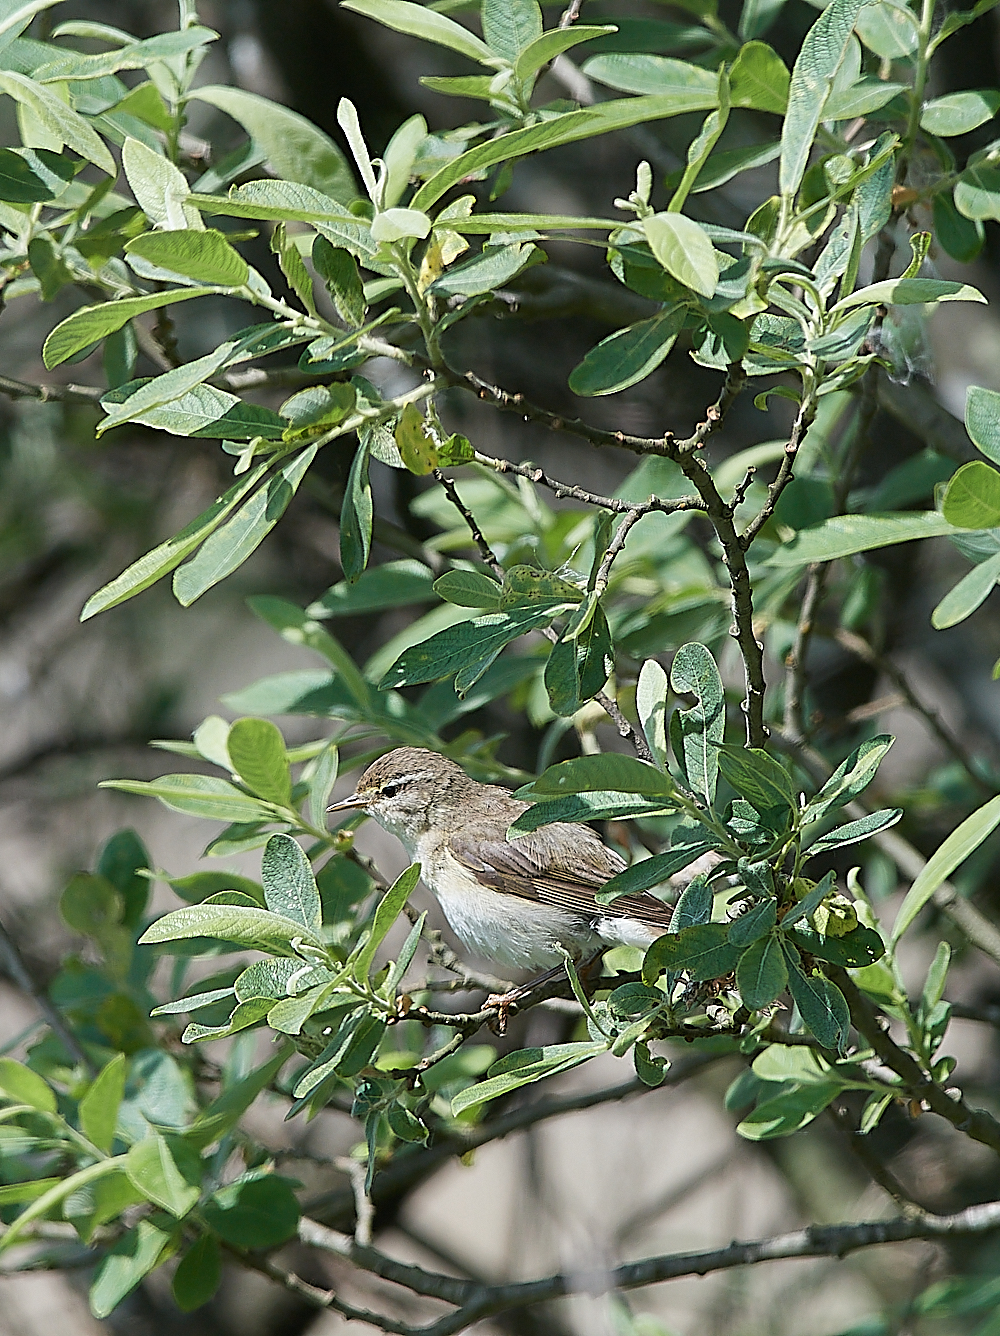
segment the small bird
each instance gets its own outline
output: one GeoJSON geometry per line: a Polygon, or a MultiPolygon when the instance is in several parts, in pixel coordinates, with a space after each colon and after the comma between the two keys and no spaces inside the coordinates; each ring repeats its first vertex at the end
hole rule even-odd
{"type": "MultiPolygon", "coordinates": [[[[401,841],[410,859],[421,863],[423,881],[436,896],[453,931],[466,949],[479,956],[519,969],[559,968],[566,952],[577,961],[588,961],[610,946],[623,945],[645,948],[668,928],[671,908],[649,894],[626,895],[606,907],[596,904],[595,892],[628,865],[585,824],[552,823],[526,835],[508,838],[508,827],[531,805],[514,797],[507,789],[471,780],[457,763],[428,749],[401,747],[381,756],[360,776],[355,793],[328,808],[332,812],[360,808],[401,841]]],[[[487,1005],[515,998],[509,994],[489,999],[487,1005]]]]}

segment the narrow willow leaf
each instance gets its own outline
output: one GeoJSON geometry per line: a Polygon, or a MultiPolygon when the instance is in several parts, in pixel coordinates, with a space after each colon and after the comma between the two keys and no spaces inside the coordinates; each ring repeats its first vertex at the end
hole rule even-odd
{"type": "Polygon", "coordinates": [[[343,205],[349,204],[356,195],[356,187],[346,159],[333,140],[309,120],[281,104],[256,94],[228,86],[201,86],[191,90],[189,97],[212,105],[227,113],[243,127],[262,151],[276,176],[307,186],[343,205]]]}
{"type": "Polygon", "coordinates": [[[738,1134],[748,1140],[761,1141],[790,1135],[815,1119],[843,1089],[841,1081],[831,1081],[827,1083],[794,1087],[788,1092],[762,1102],[736,1126],[738,1134]]]}
{"type": "MultiPolygon", "coordinates": [[[[469,622],[458,623],[405,650],[386,673],[379,684],[380,690],[397,689],[401,687],[439,679],[470,668],[478,669],[480,677],[506,645],[520,636],[549,622],[553,616],[551,610],[544,607],[540,609],[523,609],[510,613],[490,613],[469,622]]],[[[463,685],[466,690],[475,683],[467,680],[463,685]]]]}
{"type": "Polygon", "coordinates": [[[373,507],[371,487],[369,479],[369,450],[365,438],[361,438],[353,458],[343,496],[340,519],[340,551],[343,573],[349,583],[355,583],[364,572],[370,555],[373,518],[373,507]]]}
{"type": "Polygon", "coordinates": [[[539,36],[520,51],[514,63],[514,77],[520,80],[527,79],[563,52],[577,45],[619,31],[614,25],[603,25],[599,26],[578,24],[571,27],[551,29],[539,36]]]}
{"type": "Polygon", "coordinates": [[[857,305],[870,304],[906,305],[956,301],[970,301],[986,304],[986,298],[974,287],[954,281],[915,277],[892,279],[860,289],[837,303],[831,311],[838,312],[857,305]]]}
{"type": "Polygon", "coordinates": [[[384,895],[377,908],[368,939],[355,960],[355,976],[360,980],[367,979],[378,948],[402,911],[421,874],[420,863],[414,863],[402,873],[384,895]]]}
{"type": "Polygon", "coordinates": [[[141,943],[159,943],[201,937],[211,937],[264,951],[292,955],[292,941],[304,939],[316,946],[322,945],[312,932],[300,923],[266,910],[232,905],[195,905],[176,910],[155,921],[139,939],[141,943]]]}
{"type": "Polygon", "coordinates": [[[693,642],[679,648],[671,666],[671,685],[677,693],[696,695],[696,704],[688,710],[680,710],[675,714],[676,725],[672,725],[671,736],[677,732],[681,752],[676,757],[691,787],[711,803],[715,795],[719,763],[717,747],[712,744],[722,742],[725,728],[725,694],[721,678],[713,657],[706,647],[693,642]]]}
{"type": "Polygon", "coordinates": [[[46,367],[52,369],[86,348],[122,328],[134,317],[148,311],[213,293],[215,289],[210,287],[175,289],[134,298],[130,297],[81,308],[54,328],[43,344],[43,360],[46,367]]]}
{"type": "Polygon", "coordinates": [[[571,373],[568,382],[573,393],[585,396],[602,396],[619,392],[649,376],[665,359],[671,350],[682,327],[687,313],[684,306],[674,306],[648,319],[616,331],[597,344],[571,373]]]}
{"type": "Polygon", "coordinates": [[[608,1050],[608,1041],[582,1042],[520,1050],[507,1056],[490,1069],[492,1074],[487,1080],[469,1087],[452,1098],[451,1107],[453,1116],[526,1085],[570,1069],[608,1050]]]}
{"type": "Polygon", "coordinates": [[[437,171],[417,192],[411,201],[412,207],[426,211],[453,186],[483,169],[530,154],[649,121],[701,110],[710,110],[716,102],[716,78],[710,74],[710,88],[693,87],[664,95],[613,100],[578,111],[570,112],[525,129],[517,130],[467,151],[437,171]]]}
{"type": "MultiPolygon", "coordinates": [[[[596,902],[606,906],[622,895],[639,893],[660,884],[695,861],[702,854],[709,851],[713,846],[706,842],[671,850],[637,862],[608,881],[595,896],[596,902]]],[[[677,916],[676,908],[671,923],[672,930],[677,916]]]]}
{"type": "Polygon", "coordinates": [[[447,572],[434,581],[433,588],[434,592],[447,601],[458,606],[499,610],[502,587],[494,580],[479,572],[460,569],[455,569],[447,572]]]}
{"type": "Polygon", "coordinates": [[[911,886],[899,910],[893,927],[891,940],[894,945],[910,925],[934,893],[960,864],[974,852],[1000,823],[1000,796],[991,800],[960,824],[935,851],[911,886]]]}
{"type": "Polygon", "coordinates": [[[177,774],[164,776],[152,781],[113,780],[101,782],[100,787],[159,798],[165,805],[173,810],[211,820],[246,822],[276,819],[273,808],[246,794],[227,781],[215,777],[196,774],[177,774]]]}
{"type": "Polygon", "coordinates": [[[862,841],[897,824],[903,814],[902,809],[883,809],[836,828],[824,835],[808,846],[806,853],[807,857],[862,841]]]}
{"type": "Polygon", "coordinates": [[[832,0],[807,33],[797,57],[790,81],[787,110],[783,126],[779,181],[781,193],[786,197],[794,195],[803,179],[824,105],[836,74],[846,53],[861,5],[861,0],[832,0]]]}
{"type": "Polygon", "coordinates": [[[311,931],[318,931],[322,922],[321,902],[311,864],[297,841],[287,834],[280,833],[270,836],[262,858],[261,874],[267,907],[271,912],[300,923],[311,931]]]}
{"type": "Polygon", "coordinates": [[[446,47],[481,64],[496,67],[502,64],[489,46],[467,29],[446,16],[422,5],[403,0],[344,0],[344,7],[374,20],[386,27],[446,47]]]}
{"type": "Polygon", "coordinates": [[[329,801],[329,797],[337,778],[339,766],[339,753],[337,747],[330,743],[320,754],[315,762],[310,781],[309,806],[310,820],[314,826],[322,828],[326,826],[326,807],[329,801]]]}
{"type": "Polygon", "coordinates": [[[668,762],[668,752],[666,722],[667,699],[669,684],[667,673],[655,659],[647,659],[640,672],[636,690],[636,708],[645,738],[655,759],[662,769],[666,769],[668,762]]]}
{"type": "Polygon", "coordinates": [[[672,779],[655,767],[628,755],[615,752],[595,754],[561,762],[549,768],[531,784],[532,796],[614,790],[651,796],[668,796],[676,792],[672,779]]]}
{"type": "Polygon", "coordinates": [[[119,1054],[105,1065],[91,1084],[79,1105],[80,1127],[84,1134],[99,1150],[110,1153],[113,1142],[119,1109],[124,1092],[127,1069],[127,1060],[124,1054],[119,1054]]]}
{"type": "Polygon", "coordinates": [[[107,147],[88,121],[74,110],[52,89],[8,68],[0,72],[0,90],[25,107],[51,140],[48,147],[57,149],[65,145],[112,177],[117,176],[117,167],[107,147]]]}
{"type": "Polygon", "coordinates": [[[1000,92],[993,89],[980,89],[948,94],[925,104],[921,114],[920,123],[922,128],[935,135],[946,137],[961,135],[972,131],[993,118],[1000,107],[1000,92]]]}
{"type": "Polygon", "coordinates": [[[795,789],[787,772],[776,760],[761,749],[716,744],[719,769],[734,788],[761,812],[785,804],[794,812],[797,808],[795,789]]]}
{"type": "Polygon", "coordinates": [[[943,629],[957,624],[965,619],[983,603],[1000,579],[1000,552],[975,567],[940,601],[933,611],[931,621],[935,629],[943,629]]]}
{"type": "Polygon", "coordinates": [[[319,447],[314,442],[283,464],[234,516],[214,531],[192,560],[175,572],[173,583],[174,594],[181,605],[187,607],[209,589],[239,567],[256,549],[275,525],[295,494],[319,447]]]}
{"type": "Polygon", "coordinates": [[[799,532],[794,539],[778,548],[765,563],[775,567],[792,567],[830,560],[900,543],[955,533],[954,527],[937,511],[905,514],[884,514],[836,516],[815,527],[799,532]]]}
{"type": "Polygon", "coordinates": [[[717,93],[717,80],[714,73],[686,62],[667,57],[642,53],[614,53],[592,57],[585,63],[584,72],[587,77],[610,87],[630,93],[652,95],[700,95],[711,100],[689,110],[707,110],[714,106],[717,93]]]}
{"type": "Polygon", "coordinates": [[[353,328],[359,328],[364,322],[366,307],[364,291],[356,262],[350,252],[334,246],[323,236],[317,235],[313,243],[311,254],[313,264],[326,286],[342,319],[353,328]]]}

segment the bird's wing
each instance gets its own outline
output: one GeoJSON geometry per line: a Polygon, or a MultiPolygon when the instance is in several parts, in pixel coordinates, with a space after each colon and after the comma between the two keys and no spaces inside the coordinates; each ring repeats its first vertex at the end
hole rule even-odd
{"type": "Polygon", "coordinates": [[[570,823],[554,823],[510,842],[499,831],[479,834],[469,831],[457,831],[449,840],[449,847],[456,860],[483,884],[500,892],[519,896],[593,919],[597,917],[634,918],[652,927],[667,928],[672,909],[649,894],[622,896],[606,907],[595,904],[594,893],[627,866],[621,857],[601,841],[589,827],[570,823]]]}

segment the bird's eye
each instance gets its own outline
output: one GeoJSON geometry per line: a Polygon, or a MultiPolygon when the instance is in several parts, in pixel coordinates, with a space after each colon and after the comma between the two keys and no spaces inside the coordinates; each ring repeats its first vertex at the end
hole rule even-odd
{"type": "Polygon", "coordinates": [[[392,781],[385,783],[382,787],[382,797],[391,797],[399,793],[403,786],[401,781],[392,781]]]}

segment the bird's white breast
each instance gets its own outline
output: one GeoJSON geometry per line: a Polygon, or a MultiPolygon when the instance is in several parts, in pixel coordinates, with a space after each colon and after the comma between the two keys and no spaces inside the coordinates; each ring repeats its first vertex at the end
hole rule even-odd
{"type": "Polygon", "coordinates": [[[593,955],[601,947],[601,941],[597,934],[576,915],[529,899],[485,887],[445,849],[423,849],[423,879],[438,899],[449,924],[465,948],[476,955],[516,969],[545,969],[561,964],[560,945],[576,957],[593,955]]]}

